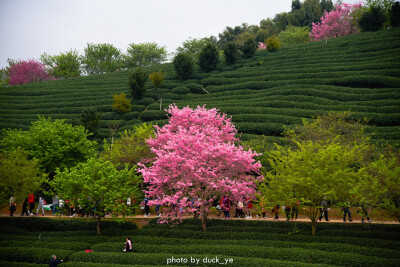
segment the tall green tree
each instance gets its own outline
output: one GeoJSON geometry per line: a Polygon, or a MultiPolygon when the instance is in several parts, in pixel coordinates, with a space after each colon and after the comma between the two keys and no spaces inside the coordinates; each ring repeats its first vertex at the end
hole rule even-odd
{"type": "Polygon", "coordinates": [[[84,55],[80,58],[83,65],[83,68],[87,74],[99,74],[112,72],[118,69],[122,68],[124,63],[122,54],[120,50],[112,45],[107,43],[101,44],[96,44],[88,43],[84,51],[84,55]]]}
{"type": "Polygon", "coordinates": [[[248,58],[252,57],[255,53],[258,47],[258,45],[256,41],[252,38],[248,38],[240,48],[240,49],[242,52],[244,58],[248,58]]]}
{"type": "Polygon", "coordinates": [[[349,198],[354,198],[357,193],[356,186],[358,182],[369,176],[365,168],[370,160],[371,145],[368,138],[363,132],[363,125],[350,118],[351,113],[346,112],[342,113],[331,113],[317,117],[310,121],[304,120],[302,125],[286,132],[286,136],[294,145],[285,147],[276,145],[276,150],[269,151],[268,158],[270,168],[265,171],[265,183],[259,186],[263,200],[272,203],[296,203],[299,199],[302,206],[302,212],[309,217],[312,223],[312,235],[316,233],[317,221],[321,200],[326,196],[328,201],[334,202],[342,202],[349,198]]]}
{"type": "Polygon", "coordinates": [[[156,43],[140,43],[138,44],[130,43],[127,49],[127,53],[125,57],[126,65],[128,68],[143,67],[150,66],[156,64],[160,64],[166,61],[168,53],[165,46],[160,46],[156,43]]]}
{"type": "Polygon", "coordinates": [[[225,60],[227,64],[231,64],[235,63],[239,56],[238,52],[238,48],[236,44],[232,42],[227,44],[224,50],[225,60]]]}
{"type": "Polygon", "coordinates": [[[209,72],[216,69],[217,65],[219,61],[219,54],[217,49],[215,45],[211,43],[210,43],[205,46],[202,49],[199,55],[199,64],[201,69],[205,72],[209,72]]]}
{"type": "Polygon", "coordinates": [[[139,178],[135,173],[134,169],[127,166],[121,170],[117,170],[112,163],[101,158],[92,158],[84,163],[80,163],[75,167],[62,171],[58,170],[56,175],[51,184],[57,194],[63,195],[63,198],[68,199],[76,205],[82,206],[94,211],[95,216],[97,220],[97,233],[101,234],[101,220],[107,211],[119,214],[127,214],[127,206],[125,203],[128,197],[133,198],[138,195],[138,191],[137,187],[139,178]]]}
{"type": "Polygon", "coordinates": [[[55,77],[64,78],[76,77],[81,75],[81,70],[80,57],[77,51],[72,49],[64,53],[60,53],[59,55],[50,56],[45,53],[41,55],[40,60],[45,64],[48,69],[49,74],[55,77]]]}
{"type": "Polygon", "coordinates": [[[73,126],[65,122],[65,120],[57,120],[53,121],[49,118],[40,117],[37,121],[32,122],[29,130],[25,131],[14,129],[3,130],[3,137],[0,141],[0,146],[2,151],[12,151],[20,147],[27,153],[27,158],[30,159],[36,158],[39,162],[40,169],[49,175],[50,179],[53,177],[57,168],[63,169],[74,166],[78,163],[86,160],[94,154],[97,142],[88,140],[90,134],[85,130],[83,126],[73,126]]]}
{"type": "Polygon", "coordinates": [[[3,207],[8,201],[11,195],[15,197],[20,201],[25,198],[28,194],[37,190],[46,179],[46,175],[39,170],[39,162],[36,158],[28,159],[26,151],[25,153],[20,147],[12,151],[8,151],[0,154],[0,207],[3,207]]]}

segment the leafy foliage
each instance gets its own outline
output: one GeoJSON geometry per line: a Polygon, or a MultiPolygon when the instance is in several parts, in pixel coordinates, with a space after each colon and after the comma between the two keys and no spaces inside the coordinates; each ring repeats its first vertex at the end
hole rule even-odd
{"type": "Polygon", "coordinates": [[[114,110],[121,114],[126,113],[132,110],[131,100],[129,100],[126,98],[126,94],[122,92],[123,93],[113,95],[114,103],[112,104],[113,110],[114,110]]]}
{"type": "Polygon", "coordinates": [[[194,62],[198,62],[199,58],[199,55],[202,49],[208,44],[212,43],[216,43],[215,37],[207,37],[205,38],[198,39],[194,38],[190,38],[182,43],[182,46],[177,48],[177,54],[184,52],[185,53],[189,54],[192,58],[194,62]]]}
{"type": "Polygon", "coordinates": [[[237,45],[234,43],[232,42],[227,44],[224,50],[225,60],[227,64],[231,64],[235,63],[239,56],[238,49],[237,45]]]}
{"type": "Polygon", "coordinates": [[[310,28],[306,27],[299,27],[291,26],[291,25],[287,27],[285,31],[280,32],[277,38],[281,41],[282,45],[290,45],[303,43],[307,43],[310,39],[310,38],[309,34],[310,28]]]}
{"type": "Polygon", "coordinates": [[[8,72],[9,84],[12,85],[16,85],[37,82],[44,80],[50,80],[54,78],[48,74],[45,69],[44,65],[38,61],[34,60],[28,60],[26,61],[18,61],[11,65],[8,72]]]}
{"type": "Polygon", "coordinates": [[[160,88],[165,85],[164,78],[167,73],[162,71],[162,70],[157,71],[159,72],[154,72],[150,74],[149,73],[149,78],[152,83],[154,87],[159,88],[160,88]]]}
{"type": "Polygon", "coordinates": [[[269,37],[266,41],[266,46],[268,51],[272,52],[280,49],[281,45],[280,40],[275,36],[271,36],[273,37],[269,37]]]}
{"type": "Polygon", "coordinates": [[[216,69],[217,65],[219,61],[219,54],[217,49],[215,45],[211,43],[207,43],[202,49],[199,55],[199,64],[201,69],[205,72],[209,72],[215,69],[216,69]]]}
{"type": "Polygon", "coordinates": [[[173,62],[174,67],[177,74],[180,79],[185,80],[189,78],[190,78],[193,73],[194,69],[194,65],[192,57],[188,54],[184,52],[180,52],[174,57],[173,62]]]}
{"type": "Polygon", "coordinates": [[[52,56],[45,54],[41,55],[40,59],[47,67],[50,74],[55,77],[61,78],[65,78],[76,77],[81,75],[80,62],[80,56],[76,50],[71,50],[64,53],[60,53],[59,55],[52,56]]]}
{"type": "Polygon", "coordinates": [[[58,120],[52,121],[43,117],[39,117],[38,121],[34,121],[28,131],[13,129],[3,130],[3,138],[0,142],[0,145],[3,151],[12,151],[20,147],[27,153],[27,158],[30,159],[36,158],[39,162],[40,168],[52,178],[55,172],[56,168],[64,169],[74,166],[78,163],[84,161],[93,155],[96,146],[96,142],[87,140],[88,135],[83,126],[75,126],[65,123],[65,120],[58,120]]]}
{"type": "Polygon", "coordinates": [[[133,98],[135,99],[139,99],[143,98],[146,92],[147,86],[146,88],[146,83],[148,78],[148,74],[141,68],[136,68],[130,72],[128,78],[128,83],[131,89],[131,93],[133,98]]]}
{"type": "Polygon", "coordinates": [[[133,198],[137,191],[136,187],[138,182],[138,176],[134,174],[134,169],[127,166],[122,170],[117,170],[111,162],[98,158],[91,158],[85,163],[80,163],[75,167],[62,171],[58,171],[51,184],[55,191],[78,206],[79,205],[94,210],[98,222],[97,229],[99,235],[101,231],[100,223],[102,218],[106,211],[117,212],[126,212],[127,206],[124,201],[129,197],[133,198]]]}
{"type": "Polygon", "coordinates": [[[84,54],[81,59],[83,65],[83,69],[90,75],[95,74],[107,73],[115,71],[123,67],[123,60],[121,51],[117,48],[112,45],[107,43],[101,44],[94,44],[88,43],[86,48],[84,50],[84,54]]]}
{"type": "Polygon", "coordinates": [[[28,194],[37,190],[45,180],[45,176],[39,169],[39,161],[34,158],[30,160],[27,158],[27,154],[20,147],[10,152],[4,152],[0,154],[0,207],[8,201],[10,196],[15,196],[18,202],[25,198],[28,194]]]}
{"type": "Polygon", "coordinates": [[[383,28],[383,26],[386,20],[384,10],[379,6],[372,6],[366,10],[361,16],[358,22],[361,29],[361,31],[365,32],[370,31],[377,31],[383,28]]]}
{"type": "Polygon", "coordinates": [[[125,63],[128,68],[143,67],[159,64],[163,63],[167,58],[167,51],[165,47],[161,47],[156,43],[143,43],[137,44],[131,43],[127,49],[127,53],[125,57],[125,63]]]}
{"type": "Polygon", "coordinates": [[[87,131],[95,136],[99,127],[100,122],[101,118],[101,114],[97,112],[97,109],[93,107],[88,107],[83,109],[81,115],[80,119],[80,123],[87,131]]]}
{"type": "Polygon", "coordinates": [[[107,141],[104,145],[104,151],[102,155],[105,159],[110,161],[119,168],[124,167],[125,164],[128,164],[132,168],[140,163],[147,164],[154,156],[146,142],[147,139],[154,137],[154,127],[150,124],[143,123],[142,125],[133,127],[133,130],[126,130],[122,133],[120,138],[114,141],[114,143],[110,144],[107,141]]]}
{"type": "Polygon", "coordinates": [[[240,49],[242,52],[244,58],[248,58],[252,57],[255,53],[258,47],[258,45],[256,41],[252,38],[248,38],[240,48],[240,49]]]}

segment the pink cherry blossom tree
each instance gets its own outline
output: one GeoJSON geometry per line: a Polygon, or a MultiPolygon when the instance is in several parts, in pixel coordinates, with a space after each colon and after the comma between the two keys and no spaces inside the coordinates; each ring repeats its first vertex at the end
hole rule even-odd
{"type": "Polygon", "coordinates": [[[141,166],[139,170],[143,175],[144,181],[150,186],[145,193],[151,198],[150,205],[165,205],[170,206],[170,210],[164,214],[159,221],[163,223],[175,220],[175,216],[182,218],[182,210],[191,212],[199,208],[204,232],[206,228],[206,220],[213,201],[220,198],[222,194],[227,195],[233,200],[239,200],[253,197],[256,192],[256,181],[261,181],[260,170],[261,164],[254,159],[258,154],[250,150],[246,151],[239,144],[239,139],[235,137],[237,131],[230,118],[215,109],[206,110],[205,106],[194,109],[187,107],[180,109],[175,105],[171,105],[167,111],[169,115],[169,123],[160,128],[156,126],[156,136],[147,141],[152,151],[156,155],[152,167],[141,166]]]}
{"type": "Polygon", "coordinates": [[[23,84],[45,80],[55,79],[46,72],[45,65],[38,61],[32,59],[25,61],[19,61],[13,65],[12,65],[10,69],[9,74],[10,85],[16,85],[23,84]]]}
{"type": "Polygon", "coordinates": [[[258,42],[258,48],[259,50],[263,50],[267,49],[266,45],[262,42],[258,42]]]}
{"type": "Polygon", "coordinates": [[[362,7],[362,3],[355,4],[351,4],[343,3],[343,4],[335,6],[335,9],[329,12],[325,11],[320,23],[312,23],[312,29],[310,33],[311,39],[314,41],[318,41],[322,40],[326,38],[334,38],[353,34],[358,33],[357,25],[355,17],[358,9],[362,7]]]}

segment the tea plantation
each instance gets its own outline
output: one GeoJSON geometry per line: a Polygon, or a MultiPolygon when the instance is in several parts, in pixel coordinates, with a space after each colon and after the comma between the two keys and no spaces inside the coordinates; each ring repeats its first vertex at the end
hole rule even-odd
{"type": "Polygon", "coordinates": [[[306,223],[263,221],[231,221],[212,219],[208,221],[208,232],[202,232],[200,220],[188,219],[171,229],[171,225],[157,224],[155,219],[142,229],[136,229],[136,224],[105,221],[102,236],[96,236],[94,221],[78,219],[63,220],[43,218],[4,218],[0,219],[2,231],[0,235],[0,266],[47,266],[51,255],[56,254],[58,258],[67,261],[61,266],[150,266],[157,265],[180,266],[184,265],[203,266],[223,265],[232,266],[303,266],[311,264],[318,266],[400,266],[400,225],[360,224],[319,224],[316,237],[310,235],[310,224],[306,223]],[[123,253],[125,236],[130,236],[133,241],[133,253],[123,253]],[[94,253],[83,252],[90,248],[94,253]],[[192,262],[198,259],[198,263],[192,262]]]}
{"type": "Polygon", "coordinates": [[[83,108],[92,106],[102,113],[101,127],[98,133],[97,139],[109,138],[111,134],[108,125],[114,120],[123,120],[121,130],[142,122],[163,123],[166,118],[164,109],[174,102],[180,107],[188,105],[192,107],[205,104],[209,108],[218,108],[232,117],[233,121],[245,138],[255,135],[266,135],[275,140],[279,140],[284,127],[301,123],[302,118],[306,118],[331,111],[353,111],[355,118],[369,118],[367,132],[374,133],[373,140],[380,142],[398,143],[400,138],[400,27],[372,33],[364,33],[323,41],[285,47],[275,52],[259,51],[251,59],[243,59],[232,65],[220,63],[218,69],[209,73],[204,73],[197,67],[192,78],[185,81],[178,80],[171,62],[146,69],[150,72],[162,70],[167,72],[164,87],[158,91],[148,81],[148,89],[144,99],[132,102],[134,108],[131,112],[121,115],[112,110],[113,94],[124,92],[129,96],[130,90],[127,84],[128,70],[104,74],[0,88],[0,128],[18,128],[27,129],[32,121],[40,114],[55,119],[79,119],[83,108]],[[158,97],[160,92],[162,96],[162,111],[158,97]]]}

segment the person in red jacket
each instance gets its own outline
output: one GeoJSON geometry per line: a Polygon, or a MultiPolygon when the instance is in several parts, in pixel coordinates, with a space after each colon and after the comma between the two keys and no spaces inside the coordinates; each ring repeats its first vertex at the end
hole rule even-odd
{"type": "Polygon", "coordinates": [[[248,198],[247,197],[246,201],[248,213],[248,215],[249,216],[245,217],[251,219],[252,217],[251,208],[252,210],[253,205],[252,200],[248,198]]]}
{"type": "Polygon", "coordinates": [[[32,193],[28,195],[29,210],[29,214],[32,215],[33,215],[32,211],[34,210],[35,204],[35,197],[33,193],[32,193]]]}

